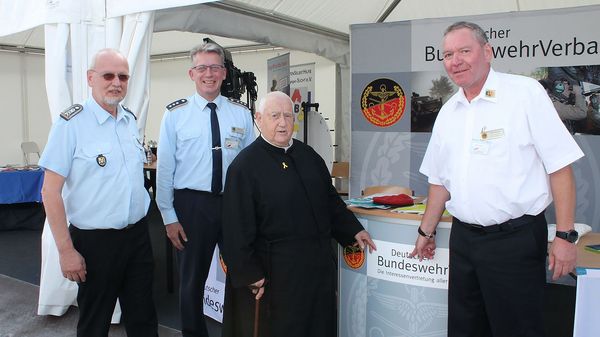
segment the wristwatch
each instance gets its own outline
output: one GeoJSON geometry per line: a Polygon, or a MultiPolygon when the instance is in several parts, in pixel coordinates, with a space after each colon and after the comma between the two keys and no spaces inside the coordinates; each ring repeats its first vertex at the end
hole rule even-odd
{"type": "Polygon", "coordinates": [[[572,230],[566,231],[556,231],[556,237],[560,238],[567,241],[571,243],[575,243],[579,237],[579,235],[577,231],[573,229],[572,230]]]}

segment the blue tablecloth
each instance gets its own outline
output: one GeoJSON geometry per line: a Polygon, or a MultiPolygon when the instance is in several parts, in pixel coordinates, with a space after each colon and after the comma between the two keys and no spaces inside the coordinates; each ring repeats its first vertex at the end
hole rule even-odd
{"type": "Polygon", "coordinates": [[[41,168],[37,170],[0,171],[0,204],[8,204],[32,202],[42,202],[41,191],[43,182],[44,172],[41,168]]]}

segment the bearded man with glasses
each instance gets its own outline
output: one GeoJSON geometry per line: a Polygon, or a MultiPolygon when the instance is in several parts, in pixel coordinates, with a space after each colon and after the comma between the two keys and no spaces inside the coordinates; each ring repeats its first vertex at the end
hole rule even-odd
{"type": "Polygon", "coordinates": [[[187,98],[177,100],[167,105],[161,125],[157,159],[157,204],[161,212],[167,235],[176,249],[180,275],[180,298],[181,328],[183,337],[209,335],[202,315],[205,283],[216,244],[221,241],[221,218],[222,192],[226,170],[237,154],[254,140],[252,117],[246,106],[236,101],[221,96],[221,85],[226,76],[224,64],[224,52],[221,47],[213,43],[206,43],[191,49],[190,54],[192,64],[188,71],[189,78],[195,83],[196,92],[187,98]]]}
{"type": "Polygon", "coordinates": [[[146,219],[150,198],[144,187],[143,168],[145,157],[134,114],[120,104],[127,92],[129,69],[127,59],[115,49],[102,49],[94,56],[91,67],[87,72],[87,80],[93,95],[81,105],[76,103],[60,114],[60,118],[53,124],[45,150],[38,164],[46,169],[42,191],[43,201],[47,217],[59,254],[61,270],[64,277],[78,283],[79,320],[77,327],[77,337],[107,337],[112,314],[118,297],[122,310],[122,319],[128,336],[157,336],[157,318],[152,294],[154,263],[146,219]]]}

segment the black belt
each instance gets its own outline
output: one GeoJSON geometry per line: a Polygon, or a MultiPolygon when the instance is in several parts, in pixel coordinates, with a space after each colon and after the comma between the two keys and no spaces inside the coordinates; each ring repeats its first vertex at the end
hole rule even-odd
{"type": "MultiPolygon", "coordinates": [[[[142,224],[146,223],[147,219],[146,216],[144,216],[137,222],[133,224],[128,224],[126,227],[118,229],[113,228],[93,229],[91,230],[111,230],[115,231],[128,230],[133,228],[141,224],[142,224]]],[[[79,230],[81,230],[76,224],[70,223],[70,225],[79,230]]]]}
{"type": "Polygon", "coordinates": [[[462,221],[457,218],[453,218],[456,222],[461,224],[473,231],[484,233],[489,233],[505,231],[511,231],[534,222],[540,217],[544,218],[544,212],[539,213],[541,214],[535,215],[524,215],[520,217],[503,222],[503,223],[486,226],[475,224],[466,223],[462,221]]]}
{"type": "Polygon", "coordinates": [[[129,229],[134,228],[136,226],[141,224],[146,223],[146,216],[143,217],[137,222],[133,224],[128,224],[126,227],[122,228],[126,230],[129,229]]]}
{"type": "Polygon", "coordinates": [[[220,197],[224,194],[222,192],[217,194],[210,191],[195,190],[193,189],[186,188],[182,189],[177,189],[173,190],[176,192],[178,191],[189,192],[202,195],[212,196],[216,197],[220,197]]]}

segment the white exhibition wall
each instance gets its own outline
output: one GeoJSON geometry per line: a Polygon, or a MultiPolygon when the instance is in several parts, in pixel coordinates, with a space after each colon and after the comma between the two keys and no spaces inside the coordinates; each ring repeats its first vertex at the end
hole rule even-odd
{"type": "MultiPolygon", "coordinates": [[[[44,56],[40,55],[6,52],[0,52],[0,99],[4,104],[2,115],[3,121],[0,125],[0,165],[12,164],[17,165],[24,164],[20,148],[20,142],[31,140],[37,142],[42,150],[45,146],[51,123],[44,80],[44,56]]],[[[153,60],[150,66],[151,77],[149,110],[146,128],[146,139],[151,140],[158,140],[160,124],[165,106],[174,100],[191,95],[194,90],[194,85],[186,74],[190,64],[189,58],[175,59],[153,60]]],[[[302,52],[290,51],[290,65],[315,62],[315,98],[320,105],[319,109],[327,119],[331,130],[335,126],[335,63],[317,55],[302,52]]],[[[289,51],[285,50],[269,50],[234,53],[232,57],[235,66],[243,71],[252,71],[257,78],[259,99],[267,92],[267,59],[289,51]]]]}
{"type": "Polygon", "coordinates": [[[0,123],[0,165],[24,163],[20,147],[21,141],[32,140],[43,146],[46,142],[51,121],[46,93],[44,77],[44,55],[1,52],[0,57],[0,101],[3,102],[2,117],[2,123],[0,123]]]}

